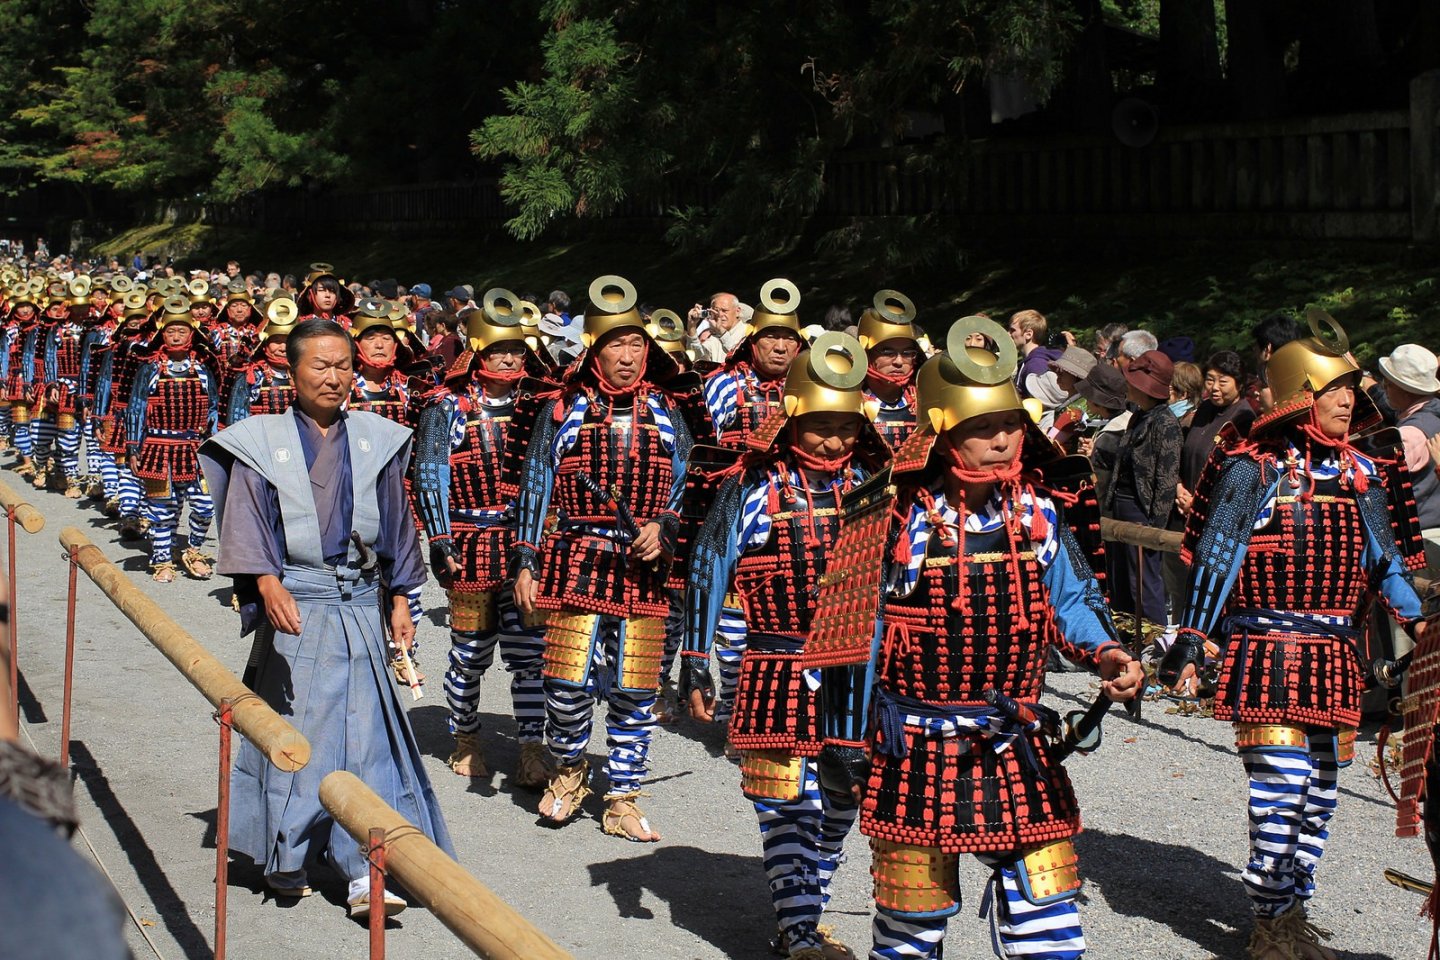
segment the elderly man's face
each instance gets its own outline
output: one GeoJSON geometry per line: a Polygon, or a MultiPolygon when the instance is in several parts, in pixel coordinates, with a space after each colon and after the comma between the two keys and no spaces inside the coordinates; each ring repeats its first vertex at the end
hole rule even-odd
{"type": "Polygon", "coordinates": [[[351,345],[347,336],[337,331],[335,335],[309,338],[302,343],[298,361],[291,373],[297,400],[304,411],[311,414],[319,412],[332,414],[339,409],[352,390],[354,379],[351,345]]]}
{"type": "Polygon", "coordinates": [[[731,295],[722,295],[715,298],[712,302],[711,311],[712,309],[711,323],[722,333],[727,332],[735,326],[739,319],[739,307],[737,299],[731,295]]]}
{"type": "Polygon", "coordinates": [[[362,362],[372,367],[384,369],[394,364],[399,341],[393,331],[381,328],[371,328],[356,343],[362,362]]]}

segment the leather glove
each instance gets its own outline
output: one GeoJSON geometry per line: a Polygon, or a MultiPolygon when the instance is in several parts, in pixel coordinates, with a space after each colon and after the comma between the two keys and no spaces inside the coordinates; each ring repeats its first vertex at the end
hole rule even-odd
{"type": "Polygon", "coordinates": [[[825,743],[817,759],[817,775],[822,789],[831,796],[849,801],[853,799],[852,788],[856,786],[864,787],[868,781],[871,763],[862,747],[825,743]]]}
{"type": "Polygon", "coordinates": [[[456,553],[453,542],[447,538],[440,540],[431,540],[429,544],[430,564],[433,575],[441,587],[449,589],[452,580],[446,559],[456,559],[456,553]]]}
{"type": "Polygon", "coordinates": [[[1162,685],[1173,688],[1179,680],[1185,666],[1194,664],[1197,675],[1203,670],[1205,657],[1204,638],[1196,634],[1182,632],[1177,638],[1165,654],[1157,670],[1157,678],[1162,685]]]}

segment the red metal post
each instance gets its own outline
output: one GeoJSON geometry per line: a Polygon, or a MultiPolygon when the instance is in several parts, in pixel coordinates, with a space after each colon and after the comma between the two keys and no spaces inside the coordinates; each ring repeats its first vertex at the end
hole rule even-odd
{"type": "Polygon", "coordinates": [[[385,900],[385,834],[383,828],[371,828],[369,838],[370,881],[369,902],[370,906],[369,921],[370,960],[384,960],[385,952],[385,925],[386,921],[385,900]]]}
{"type": "Polygon", "coordinates": [[[69,570],[68,576],[66,652],[65,656],[64,689],[60,754],[60,765],[68,768],[70,741],[75,641],[78,563],[76,559],[77,551],[73,544],[68,551],[69,570]]]}
{"type": "Polygon", "coordinates": [[[16,555],[16,522],[15,507],[7,507],[8,529],[8,567],[10,615],[9,620],[9,642],[11,713],[18,727],[19,720],[18,711],[18,609],[16,555]]]}
{"type": "Polygon", "coordinates": [[[217,716],[220,728],[220,740],[218,794],[216,822],[216,850],[215,941],[214,960],[224,960],[226,951],[226,923],[228,876],[229,816],[231,759],[232,702],[228,697],[221,701],[217,716]]]}

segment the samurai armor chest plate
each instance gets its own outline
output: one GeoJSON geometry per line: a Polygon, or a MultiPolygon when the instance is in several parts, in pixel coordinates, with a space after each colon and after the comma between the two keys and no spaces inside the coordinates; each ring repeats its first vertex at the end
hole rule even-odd
{"type": "Polygon", "coordinates": [[[783,409],[783,394],[779,391],[759,391],[745,377],[739,381],[734,418],[720,436],[720,443],[725,446],[740,449],[745,449],[752,434],[775,413],[783,409]]]}
{"type": "Polygon", "coordinates": [[[294,389],[289,380],[279,381],[267,377],[252,386],[250,409],[251,415],[281,414],[288,409],[294,397],[294,389]]]}
{"type": "Polygon", "coordinates": [[[401,385],[387,384],[381,391],[370,391],[362,388],[357,377],[357,382],[349,403],[350,408],[382,416],[390,420],[413,428],[414,425],[408,393],[401,385]]]}
{"type": "Polygon", "coordinates": [[[209,401],[203,382],[194,371],[177,376],[162,374],[148,400],[146,410],[146,434],[137,453],[136,476],[142,479],[187,482],[198,478],[197,450],[208,426],[209,401]]]}
{"type": "Polygon", "coordinates": [[[881,406],[873,425],[876,431],[891,450],[897,450],[916,428],[916,415],[913,406],[889,408],[881,406]]]}
{"type": "Polygon", "coordinates": [[[83,331],[78,327],[61,327],[57,337],[56,372],[59,379],[76,380],[80,374],[80,341],[83,331]]]}
{"type": "Polygon", "coordinates": [[[503,507],[507,499],[500,489],[508,429],[511,422],[511,406],[489,408],[484,414],[471,410],[465,417],[463,440],[458,448],[453,449],[450,457],[451,465],[450,503],[454,509],[469,510],[503,507]]]}
{"type": "Polygon", "coordinates": [[[915,589],[908,596],[887,598],[883,613],[883,638],[877,673],[880,684],[901,695],[933,703],[981,703],[981,691],[990,686],[1018,700],[1038,700],[1044,679],[1046,647],[1052,642],[1055,629],[1039,562],[1028,548],[1012,559],[1007,534],[1002,529],[988,534],[966,533],[963,557],[957,555],[957,546],[944,546],[937,534],[930,538],[915,589]],[[1020,628],[1022,609],[1030,629],[1020,628]]]}
{"type": "Polygon", "coordinates": [[[820,579],[825,572],[825,559],[839,532],[838,498],[832,490],[799,496],[794,490],[771,482],[766,510],[771,522],[770,536],[763,547],[740,556],[734,577],[735,591],[740,595],[749,631],[803,637],[810,631],[820,579]]]}
{"type": "Polygon", "coordinates": [[[1034,737],[1029,742],[1038,770],[1028,767],[1019,740],[997,754],[989,741],[977,735],[937,736],[907,724],[904,731],[909,752],[901,759],[876,751],[861,811],[861,829],[867,836],[955,853],[1008,851],[1068,838],[1080,830],[1078,802],[1064,767],[1050,760],[1047,746],[1034,737]]]}
{"type": "Polygon", "coordinates": [[[772,643],[752,630],[742,664],[729,731],[729,741],[740,750],[780,750],[794,756],[816,756],[822,746],[818,717],[817,694],[807,682],[798,643],[772,643]]]}

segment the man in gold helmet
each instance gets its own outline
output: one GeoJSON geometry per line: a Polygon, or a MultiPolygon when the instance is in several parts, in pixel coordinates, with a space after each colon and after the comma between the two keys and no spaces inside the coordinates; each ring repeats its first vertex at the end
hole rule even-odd
{"type": "Polygon", "coordinates": [[[1215,719],[1235,724],[1238,749],[1249,780],[1251,856],[1242,874],[1255,919],[1248,950],[1252,960],[1329,960],[1334,957],[1307,913],[1337,800],[1338,768],[1352,762],[1364,681],[1359,632],[1351,617],[1373,591],[1393,618],[1418,640],[1426,624],[1406,566],[1424,562],[1419,543],[1398,543],[1391,522],[1397,505],[1387,486],[1388,470],[1357,449],[1350,438],[1378,424],[1378,415],[1358,387],[1359,369],[1349,357],[1345,334],[1329,316],[1315,309],[1308,317],[1312,336],[1280,345],[1267,362],[1266,376],[1275,404],[1252,423],[1247,441],[1224,432],[1196,487],[1180,556],[1190,565],[1187,602],[1176,641],[1160,664],[1160,682],[1193,693],[1199,670],[1214,671],[1215,719]]]}
{"type": "Polygon", "coordinates": [[[298,324],[298,310],[294,301],[286,297],[276,297],[266,307],[267,320],[260,333],[259,341],[248,363],[235,369],[227,400],[225,425],[234,424],[252,415],[283,413],[293,400],[294,394],[286,349],[289,334],[298,324]]]}
{"type": "Polygon", "coordinates": [[[862,313],[858,326],[858,337],[869,359],[865,388],[867,395],[877,406],[875,425],[881,436],[892,449],[898,448],[916,427],[916,375],[925,357],[920,344],[921,332],[915,324],[916,310],[909,298],[895,290],[883,290],[876,294],[873,306],[862,313]]]}
{"type": "Polygon", "coordinates": [[[107,500],[106,511],[120,518],[118,529],[123,541],[142,538],[148,524],[143,515],[144,494],[143,485],[130,469],[126,457],[126,409],[135,377],[156,331],[146,293],[135,291],[126,296],[125,316],[112,337],[109,348],[101,358],[94,414],[100,421],[99,440],[101,449],[116,462],[116,497],[113,507],[107,500]]]}
{"type": "Polygon", "coordinates": [[[525,329],[517,320],[522,303],[509,291],[497,288],[485,294],[483,307],[466,316],[467,349],[445,374],[443,386],[425,395],[418,422],[414,501],[429,541],[432,572],[448,592],[451,647],[444,682],[451,731],[457,744],[447,762],[456,775],[477,778],[489,777],[478,709],[482,681],[498,651],[508,673],[519,749],[511,784],[528,790],[545,786],[551,773],[544,741],[545,701],[541,672],[544,644],[542,632],[520,615],[512,600],[508,562],[517,520],[506,455],[519,386],[524,377],[543,378],[547,368],[525,340],[525,329]]]}
{"type": "Polygon", "coordinates": [[[804,345],[796,312],[800,301],[798,289],[786,279],[774,279],[765,284],[761,292],[761,307],[754,312],[747,335],[736,345],[719,368],[708,375],[705,387],[706,402],[722,445],[743,449],[750,434],[780,408],[786,373],[804,345]]]}
{"type": "Polygon", "coordinates": [[[8,402],[11,425],[11,436],[19,462],[13,466],[21,477],[34,477],[34,468],[31,456],[33,445],[31,413],[33,399],[29,373],[32,368],[26,361],[26,345],[31,342],[40,323],[40,310],[29,292],[18,293],[8,310],[4,328],[4,353],[3,357],[4,399],[8,402]]]}
{"type": "Polygon", "coordinates": [[[189,537],[179,560],[189,575],[202,580],[211,578],[213,558],[203,551],[215,508],[202,478],[197,455],[200,445],[217,429],[219,404],[218,375],[208,339],[199,330],[202,320],[194,316],[184,297],[167,300],[157,324],[157,333],[142,356],[126,406],[127,461],[131,471],[144,483],[146,517],[150,526],[152,579],[159,583],[173,583],[177,569],[172,545],[182,506],[189,504],[189,537]]]}
{"type": "Polygon", "coordinates": [[[1100,588],[1069,524],[1088,525],[1088,518],[1067,516],[1066,501],[1093,509],[1093,500],[1059,491],[1051,472],[1063,462],[1027,416],[1012,380],[1018,354],[1001,327],[986,319],[967,316],[952,327],[945,352],[923,365],[918,380],[919,425],[887,469],[846,497],[839,538],[832,550],[805,649],[804,666],[820,669],[821,734],[825,743],[818,760],[821,788],[863,799],[859,826],[870,839],[876,905],[872,959],[940,957],[948,919],[960,910],[959,854],[972,853],[993,872],[986,898],[997,955],[1074,960],[1086,950],[1075,900],[1080,884],[1072,837],[1080,828],[1078,804],[1063,767],[1057,716],[1039,703],[1050,645],[1101,673],[1101,693],[1116,702],[1134,698],[1144,673],[1118,642],[1100,588]],[[969,332],[988,334],[1002,354],[964,345],[969,332]]]}
{"type": "Polygon", "coordinates": [[[740,754],[742,792],[755,806],[778,931],[778,948],[784,955],[820,960],[852,960],[853,952],[818,928],[844,840],[858,811],[850,796],[821,793],[814,760],[821,747],[816,700],[801,665],[814,607],[813,587],[821,581],[838,529],[841,497],[888,461],[890,452],[871,425],[862,388],[868,362],[858,340],[834,331],[823,336],[789,368],[782,407],[754,435],[741,472],[724,483],[697,538],[688,591],[684,659],[689,688],[708,686],[707,660],[732,576],[748,644],[735,693],[728,741],[740,754]]]}
{"type": "Polygon", "coordinates": [[[37,466],[33,484],[38,489],[44,489],[53,479],[69,499],[81,499],[79,452],[81,434],[80,411],[76,408],[80,390],[80,344],[90,312],[88,277],[83,288],[78,277],[72,284],[67,301],[64,290],[52,297],[43,336],[37,343],[37,362],[43,371],[42,408],[31,429],[35,432],[34,458],[37,466]]]}
{"type": "Polygon", "coordinates": [[[668,571],[692,434],[680,396],[670,385],[679,373],[672,359],[650,336],[637,309],[634,287],[620,277],[603,277],[592,283],[584,327],[585,359],[571,368],[559,393],[522,417],[517,406],[516,425],[531,429],[519,493],[519,524],[512,553],[516,570],[515,601],[523,615],[546,610],[545,681],[548,741],[557,766],[540,801],[541,818],[558,826],[576,817],[590,786],[585,756],[596,699],[608,701],[608,789],[602,827],[607,833],[643,843],[660,839],[637,804],[655,722],[653,713],[664,646],[668,571]],[[554,509],[558,523],[546,534],[546,517],[554,509]]]}

